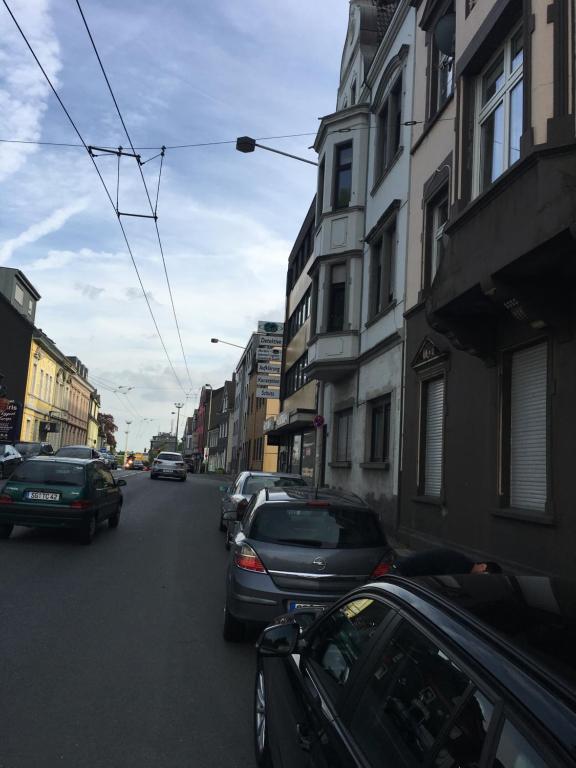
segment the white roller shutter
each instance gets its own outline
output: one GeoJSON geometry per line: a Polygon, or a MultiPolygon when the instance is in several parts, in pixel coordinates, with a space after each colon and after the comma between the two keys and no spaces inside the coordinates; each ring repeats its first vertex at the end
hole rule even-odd
{"type": "Polygon", "coordinates": [[[510,505],[515,508],[544,511],[547,497],[547,344],[543,343],[513,353],[511,364],[511,406],[510,429],[510,505]]]}
{"type": "Polygon", "coordinates": [[[426,419],[424,433],[424,495],[429,496],[440,496],[442,483],[444,408],[444,378],[439,378],[426,383],[425,396],[425,415],[426,419]]]}

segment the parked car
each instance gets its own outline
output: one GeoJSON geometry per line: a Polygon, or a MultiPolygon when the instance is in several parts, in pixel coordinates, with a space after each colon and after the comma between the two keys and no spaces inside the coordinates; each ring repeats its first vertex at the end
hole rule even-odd
{"type": "Polygon", "coordinates": [[[92,448],[82,445],[67,445],[69,446],[64,446],[58,449],[54,455],[63,458],[92,459],[101,460],[99,452],[92,448]]]}
{"type": "Polygon", "coordinates": [[[50,443],[39,441],[21,441],[15,443],[14,446],[23,459],[28,459],[40,455],[53,455],[54,451],[53,447],[50,443]]]}
{"type": "Polygon", "coordinates": [[[12,472],[23,460],[19,452],[12,446],[8,444],[0,444],[0,480],[9,477],[12,472]]]}
{"type": "Polygon", "coordinates": [[[111,453],[107,451],[103,450],[99,450],[98,452],[102,460],[106,467],[112,470],[117,469],[118,465],[115,456],[111,453]]]}
{"type": "Polygon", "coordinates": [[[230,548],[230,536],[234,521],[243,513],[253,495],[263,488],[271,487],[308,486],[307,482],[302,476],[288,473],[277,473],[257,471],[243,471],[236,478],[233,485],[229,487],[224,486],[219,489],[223,492],[221,503],[219,529],[226,532],[226,548],[230,548]]]}
{"type": "Polygon", "coordinates": [[[120,488],[126,484],[126,480],[116,480],[100,461],[55,456],[51,457],[37,457],[24,462],[18,466],[0,490],[0,538],[9,538],[14,526],[19,525],[31,527],[74,528],[78,530],[83,543],[90,544],[99,523],[107,519],[110,528],[116,528],[119,523],[122,504],[122,494],[120,488]]]}
{"type": "Polygon", "coordinates": [[[236,523],[231,555],[227,571],[223,635],[226,640],[235,641],[242,639],[246,623],[267,623],[280,614],[302,607],[325,607],[354,587],[387,573],[392,565],[394,554],[374,512],[357,497],[336,492],[301,487],[297,488],[266,488],[261,490],[248,505],[242,522],[236,523]]]}
{"type": "Polygon", "coordinates": [[[429,767],[554,768],[576,766],[576,586],[542,577],[479,574],[408,579],[393,576],[355,590],[313,621],[310,612],[302,612],[306,626],[301,626],[300,615],[282,616],[259,638],[255,692],[254,735],[257,761],[260,766],[386,767],[395,768],[429,767]]]}
{"type": "Polygon", "coordinates": [[[187,475],[187,468],[181,453],[171,452],[160,452],[153,462],[150,475],[153,480],[159,477],[168,477],[180,479],[182,481],[186,481],[187,475]]]}

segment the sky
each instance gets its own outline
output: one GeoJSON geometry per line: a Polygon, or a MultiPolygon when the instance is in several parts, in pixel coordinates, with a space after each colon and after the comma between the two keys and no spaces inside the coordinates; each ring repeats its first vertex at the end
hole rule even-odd
{"type": "MultiPolygon", "coordinates": [[[[242,350],[209,341],[213,336],[243,346],[261,319],[283,321],[286,260],[316,189],[316,168],[260,149],[249,155],[235,151],[234,139],[245,134],[262,139],[262,143],[315,161],[312,145],[319,117],[335,110],[341,53],[348,19],[348,0],[242,0],[156,0],[80,0],[132,140],[144,161],[154,157],[162,145],[233,142],[203,147],[167,149],[162,170],[158,203],[158,224],[186,359],[180,347],[153,219],[122,217],[143,284],[176,374],[171,370],[146,304],[115,213],[85,149],[0,143],[0,265],[21,269],[40,293],[35,323],[68,355],[80,357],[101,395],[103,411],[114,414],[123,447],[126,420],[130,420],[130,449],[143,451],[156,431],[170,431],[175,402],[182,402],[181,422],[194,411],[202,384],[218,387],[231,376],[242,350]],[[308,136],[263,139],[304,133],[308,136]]],[[[7,1],[88,146],[129,147],[75,0],[9,0],[7,1]]],[[[0,4],[0,139],[79,143],[77,137],[4,6],[0,4]]],[[[118,208],[128,213],[150,213],[136,161],[124,156],[120,162],[118,208]]],[[[95,159],[115,205],[118,177],[117,157],[108,154],[95,159]]],[[[154,201],[159,175],[159,157],[145,163],[142,169],[154,201]]]]}

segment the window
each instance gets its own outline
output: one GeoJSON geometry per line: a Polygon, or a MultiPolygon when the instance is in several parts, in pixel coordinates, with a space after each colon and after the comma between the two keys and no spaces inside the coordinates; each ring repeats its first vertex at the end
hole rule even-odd
{"type": "MultiPolygon", "coordinates": [[[[452,96],[454,89],[454,55],[440,52],[435,40],[434,30],[433,29],[429,48],[430,50],[429,70],[431,74],[429,78],[429,110],[428,119],[430,120],[439,112],[452,96]]],[[[447,9],[445,16],[454,12],[454,7],[452,6],[447,9]]],[[[443,16],[437,21],[441,21],[443,16]]]]}
{"type": "MultiPolygon", "coordinates": [[[[351,716],[351,730],[359,746],[365,753],[371,765],[382,766],[382,755],[386,755],[387,764],[399,768],[410,768],[427,764],[441,736],[452,734],[447,728],[464,702],[471,689],[470,680],[446,654],[442,649],[406,621],[402,621],[386,645],[372,675],[368,678],[361,697],[351,716]]],[[[483,713],[472,710],[471,715],[475,720],[467,729],[486,721],[483,713]]],[[[475,759],[457,765],[474,765],[479,763],[482,747],[482,743],[475,750],[475,759]]],[[[436,766],[450,766],[451,762],[437,762],[436,766]]],[[[480,734],[475,734],[475,744],[482,740],[480,734]]],[[[472,752],[472,744],[466,744],[468,751],[472,752]]]]}
{"type": "Polygon", "coordinates": [[[43,396],[44,378],[44,373],[42,369],[40,372],[40,378],[39,395],[40,400],[43,396]]]}
{"type": "Polygon", "coordinates": [[[363,598],[345,604],[326,618],[310,640],[310,645],[305,657],[311,668],[328,687],[337,692],[348,682],[351,672],[361,659],[365,658],[373,638],[386,620],[392,613],[392,609],[376,600],[363,598]]]}
{"type": "Polygon", "coordinates": [[[476,184],[478,193],[484,191],[508,168],[520,159],[520,140],[523,128],[523,32],[521,27],[511,35],[479,78],[477,96],[478,102],[476,140],[477,170],[476,184]]]}
{"type": "Polygon", "coordinates": [[[311,288],[309,288],[298,304],[288,321],[287,338],[288,342],[292,339],[308,318],[310,316],[311,300],[311,288]]]}
{"type": "Polygon", "coordinates": [[[495,764],[500,768],[517,768],[520,766],[523,768],[546,768],[549,764],[545,758],[537,753],[524,736],[507,720],[501,732],[496,755],[495,764]]]}
{"type": "Polygon", "coordinates": [[[368,462],[387,462],[390,457],[390,428],[391,406],[391,395],[386,395],[385,397],[372,401],[368,404],[369,418],[369,449],[368,462]]]}
{"type": "Polygon", "coordinates": [[[284,385],[284,396],[288,397],[307,383],[307,378],[305,373],[305,369],[308,363],[308,354],[307,352],[297,360],[285,374],[284,385]]]}
{"type": "Polygon", "coordinates": [[[394,284],[396,253],[396,221],[384,231],[382,236],[374,244],[371,249],[371,289],[370,318],[376,316],[390,306],[394,299],[394,284]]]}
{"type": "Polygon", "coordinates": [[[422,382],[420,453],[420,484],[419,492],[426,496],[437,497],[441,496],[442,482],[444,427],[444,392],[445,384],[443,376],[422,382]]]}
{"type": "Polygon", "coordinates": [[[342,331],[344,328],[345,304],[346,286],[346,264],[333,265],[330,269],[330,278],[327,331],[342,331]]]}
{"type": "Polygon", "coordinates": [[[335,413],[336,440],[335,449],[335,462],[349,462],[351,459],[351,442],[352,436],[351,432],[352,422],[352,409],[348,409],[335,413]]]}
{"type": "Polygon", "coordinates": [[[402,75],[394,83],[384,101],[377,117],[376,146],[376,162],[375,177],[377,181],[393,162],[400,148],[402,116],[402,75]]]}
{"type": "Polygon", "coordinates": [[[444,253],[443,236],[449,214],[448,187],[446,187],[427,205],[426,226],[426,252],[424,282],[424,287],[428,288],[432,283],[444,253]]]}
{"type": "Polygon", "coordinates": [[[333,208],[339,208],[349,207],[351,198],[352,168],[352,142],[335,147],[334,191],[333,202],[333,208]]]}
{"type": "Polygon", "coordinates": [[[14,297],[15,301],[21,306],[23,306],[24,302],[24,292],[21,286],[17,283],[15,284],[14,297]]]}
{"type": "Polygon", "coordinates": [[[502,449],[502,479],[501,496],[503,505],[536,513],[545,513],[547,499],[548,429],[548,351],[546,343],[540,343],[511,353],[504,358],[502,412],[502,449]]]}
{"type": "Polygon", "coordinates": [[[325,174],[325,162],[324,157],[319,165],[318,174],[317,206],[316,209],[316,223],[319,224],[323,211],[324,194],[325,174]]]}
{"type": "Polygon", "coordinates": [[[357,92],[357,82],[355,78],[352,82],[350,92],[350,105],[352,106],[356,104],[357,92]]]}
{"type": "Polygon", "coordinates": [[[32,315],[33,308],[33,304],[32,299],[28,299],[28,315],[32,315]]]}
{"type": "Polygon", "coordinates": [[[31,392],[34,396],[35,394],[36,389],[37,369],[37,363],[33,363],[33,371],[31,387],[31,392]]]}

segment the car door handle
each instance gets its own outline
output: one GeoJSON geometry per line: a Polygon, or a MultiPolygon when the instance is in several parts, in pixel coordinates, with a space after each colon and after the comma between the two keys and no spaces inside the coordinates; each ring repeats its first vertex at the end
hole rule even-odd
{"type": "Polygon", "coordinates": [[[298,739],[298,743],[300,747],[303,751],[310,751],[311,745],[311,740],[309,730],[307,724],[297,723],[296,728],[298,739]]]}

